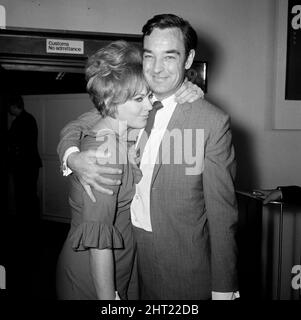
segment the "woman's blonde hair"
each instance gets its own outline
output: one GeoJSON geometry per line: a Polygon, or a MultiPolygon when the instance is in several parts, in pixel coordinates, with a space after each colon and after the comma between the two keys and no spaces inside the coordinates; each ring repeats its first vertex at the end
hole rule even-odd
{"type": "Polygon", "coordinates": [[[99,111],[102,116],[114,116],[116,110],[116,106],[125,102],[141,92],[145,87],[148,88],[148,86],[143,75],[141,50],[137,47],[125,41],[115,41],[100,49],[96,53],[89,57],[86,67],[85,73],[87,82],[87,90],[95,106],[99,111]]]}

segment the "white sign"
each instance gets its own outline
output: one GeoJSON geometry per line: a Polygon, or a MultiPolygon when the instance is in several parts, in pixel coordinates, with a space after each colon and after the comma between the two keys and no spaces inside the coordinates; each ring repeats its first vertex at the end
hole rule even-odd
{"type": "Polygon", "coordinates": [[[58,39],[46,39],[46,52],[49,53],[55,53],[76,54],[80,54],[80,55],[84,54],[84,43],[85,42],[81,41],[58,39]]]}
{"type": "Polygon", "coordinates": [[[2,5],[0,5],[0,29],[5,29],[6,27],[6,11],[4,6],[2,5]]]}

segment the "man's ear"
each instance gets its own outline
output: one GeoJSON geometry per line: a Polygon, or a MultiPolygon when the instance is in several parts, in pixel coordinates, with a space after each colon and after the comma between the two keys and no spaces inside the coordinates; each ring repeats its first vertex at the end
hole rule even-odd
{"type": "Polygon", "coordinates": [[[185,69],[188,70],[191,66],[193,62],[195,55],[195,50],[193,49],[191,49],[186,60],[185,65],[185,69]]]}

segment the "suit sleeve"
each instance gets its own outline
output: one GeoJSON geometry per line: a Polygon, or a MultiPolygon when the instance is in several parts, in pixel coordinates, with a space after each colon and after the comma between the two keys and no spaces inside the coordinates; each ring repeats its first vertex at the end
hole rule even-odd
{"type": "Polygon", "coordinates": [[[237,271],[237,247],[235,237],[238,219],[238,213],[234,185],[234,179],[236,171],[236,167],[234,149],[232,143],[232,138],[228,116],[223,115],[214,130],[211,130],[206,144],[203,181],[204,185],[204,195],[209,227],[211,249],[212,291],[221,292],[232,292],[238,290],[237,271]]]}
{"type": "Polygon", "coordinates": [[[92,110],[85,113],[75,120],[70,122],[64,127],[60,133],[60,139],[59,143],[57,147],[57,152],[59,156],[61,163],[64,155],[67,149],[73,146],[79,147],[81,138],[83,134],[83,132],[87,131],[94,126],[96,122],[100,120],[101,116],[96,109],[92,109],[92,110]]]}
{"type": "Polygon", "coordinates": [[[301,187],[297,186],[283,186],[279,187],[281,190],[283,198],[283,201],[286,203],[297,204],[301,204],[301,187]]]}

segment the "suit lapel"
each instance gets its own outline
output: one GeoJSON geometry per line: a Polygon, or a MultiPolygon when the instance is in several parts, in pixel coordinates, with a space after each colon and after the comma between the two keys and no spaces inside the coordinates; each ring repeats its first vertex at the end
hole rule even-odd
{"type": "Polygon", "coordinates": [[[168,135],[166,138],[166,132],[170,133],[173,129],[177,128],[180,129],[184,128],[184,124],[189,113],[191,108],[191,104],[186,103],[184,104],[177,104],[177,105],[174,111],[167,127],[167,129],[160,144],[159,151],[157,157],[155,166],[153,172],[151,186],[152,186],[155,180],[162,165],[162,159],[164,159],[168,157],[168,153],[170,154],[174,152],[173,147],[174,149],[174,146],[170,147],[170,150],[164,149],[166,150],[162,150],[162,143],[163,139],[167,138],[168,140],[168,135]],[[162,156],[159,156],[161,152],[162,156]]]}

